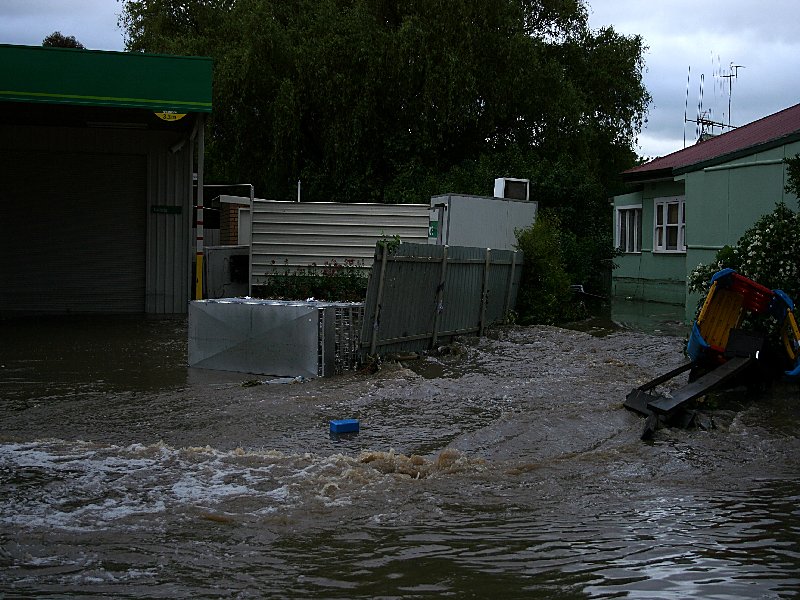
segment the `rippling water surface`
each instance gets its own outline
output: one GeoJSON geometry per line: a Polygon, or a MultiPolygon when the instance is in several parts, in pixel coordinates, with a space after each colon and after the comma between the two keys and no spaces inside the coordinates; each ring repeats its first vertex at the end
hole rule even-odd
{"type": "Polygon", "coordinates": [[[251,376],[190,370],[185,365],[186,321],[127,319],[1,321],[4,342],[0,353],[0,592],[12,598],[47,596],[369,598],[482,597],[500,593],[509,598],[796,598],[800,589],[800,399],[796,388],[779,386],[757,400],[739,392],[714,397],[710,411],[718,428],[711,431],[660,430],[652,444],[639,441],[643,421],[620,407],[627,390],[682,360],[680,339],[624,331],[600,337],[554,328],[520,328],[454,346],[455,352],[385,369],[300,384],[241,386],[251,376]],[[330,438],[328,419],[358,417],[363,427],[358,435],[330,438]]]}

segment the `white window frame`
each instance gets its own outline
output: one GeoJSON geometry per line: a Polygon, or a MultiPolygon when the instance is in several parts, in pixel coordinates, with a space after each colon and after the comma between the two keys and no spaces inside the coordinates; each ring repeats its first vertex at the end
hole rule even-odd
{"type": "Polygon", "coordinates": [[[677,254],[686,252],[685,233],[685,196],[675,196],[673,197],[662,197],[654,199],[653,231],[653,252],[658,253],[670,253],[677,254]],[[673,205],[677,205],[678,209],[676,223],[669,223],[669,207],[673,205]],[[676,244],[674,248],[668,247],[669,229],[676,229],[676,244]],[[659,224],[659,215],[662,219],[659,224]]]}
{"type": "Polygon", "coordinates": [[[627,254],[640,254],[642,246],[642,204],[628,205],[616,207],[615,232],[615,246],[627,254]],[[631,233],[630,225],[633,225],[632,236],[628,235],[623,239],[622,227],[624,222],[626,229],[626,233],[631,233]]]}

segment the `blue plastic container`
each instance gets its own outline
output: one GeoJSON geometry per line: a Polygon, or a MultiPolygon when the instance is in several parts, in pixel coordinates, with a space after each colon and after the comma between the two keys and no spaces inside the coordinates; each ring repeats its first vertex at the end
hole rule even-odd
{"type": "Polygon", "coordinates": [[[359,421],[356,419],[342,419],[338,420],[330,420],[330,433],[336,434],[358,432],[359,430],[359,421]]]}

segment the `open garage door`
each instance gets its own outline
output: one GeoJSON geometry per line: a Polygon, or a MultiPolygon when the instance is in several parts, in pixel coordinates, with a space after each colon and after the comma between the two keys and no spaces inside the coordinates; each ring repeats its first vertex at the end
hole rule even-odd
{"type": "Polygon", "coordinates": [[[0,313],[144,313],[145,299],[147,161],[145,156],[86,153],[18,152],[1,150],[0,159],[0,313]]]}

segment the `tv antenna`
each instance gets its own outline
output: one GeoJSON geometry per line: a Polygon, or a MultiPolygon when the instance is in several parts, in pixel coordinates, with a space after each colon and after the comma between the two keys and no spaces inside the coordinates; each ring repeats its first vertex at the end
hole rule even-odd
{"type": "Polygon", "coordinates": [[[743,65],[737,65],[731,62],[729,72],[720,76],[721,79],[728,79],[728,127],[732,128],[731,106],[732,90],[733,81],[738,78],[738,70],[746,67],[743,65]]]}
{"type": "Polygon", "coordinates": [[[695,119],[688,119],[688,101],[691,82],[691,65],[688,70],[684,115],[684,149],[686,145],[686,123],[692,123],[696,124],[696,141],[703,141],[716,135],[715,128],[719,128],[723,133],[727,129],[731,130],[737,128],[732,124],[731,111],[731,104],[733,80],[738,77],[738,69],[744,68],[744,65],[737,65],[731,62],[729,71],[724,74],[720,73],[717,77],[728,80],[728,123],[713,120],[713,109],[703,109],[705,75],[701,72],[700,77],[699,93],[697,111],[695,119]]]}

